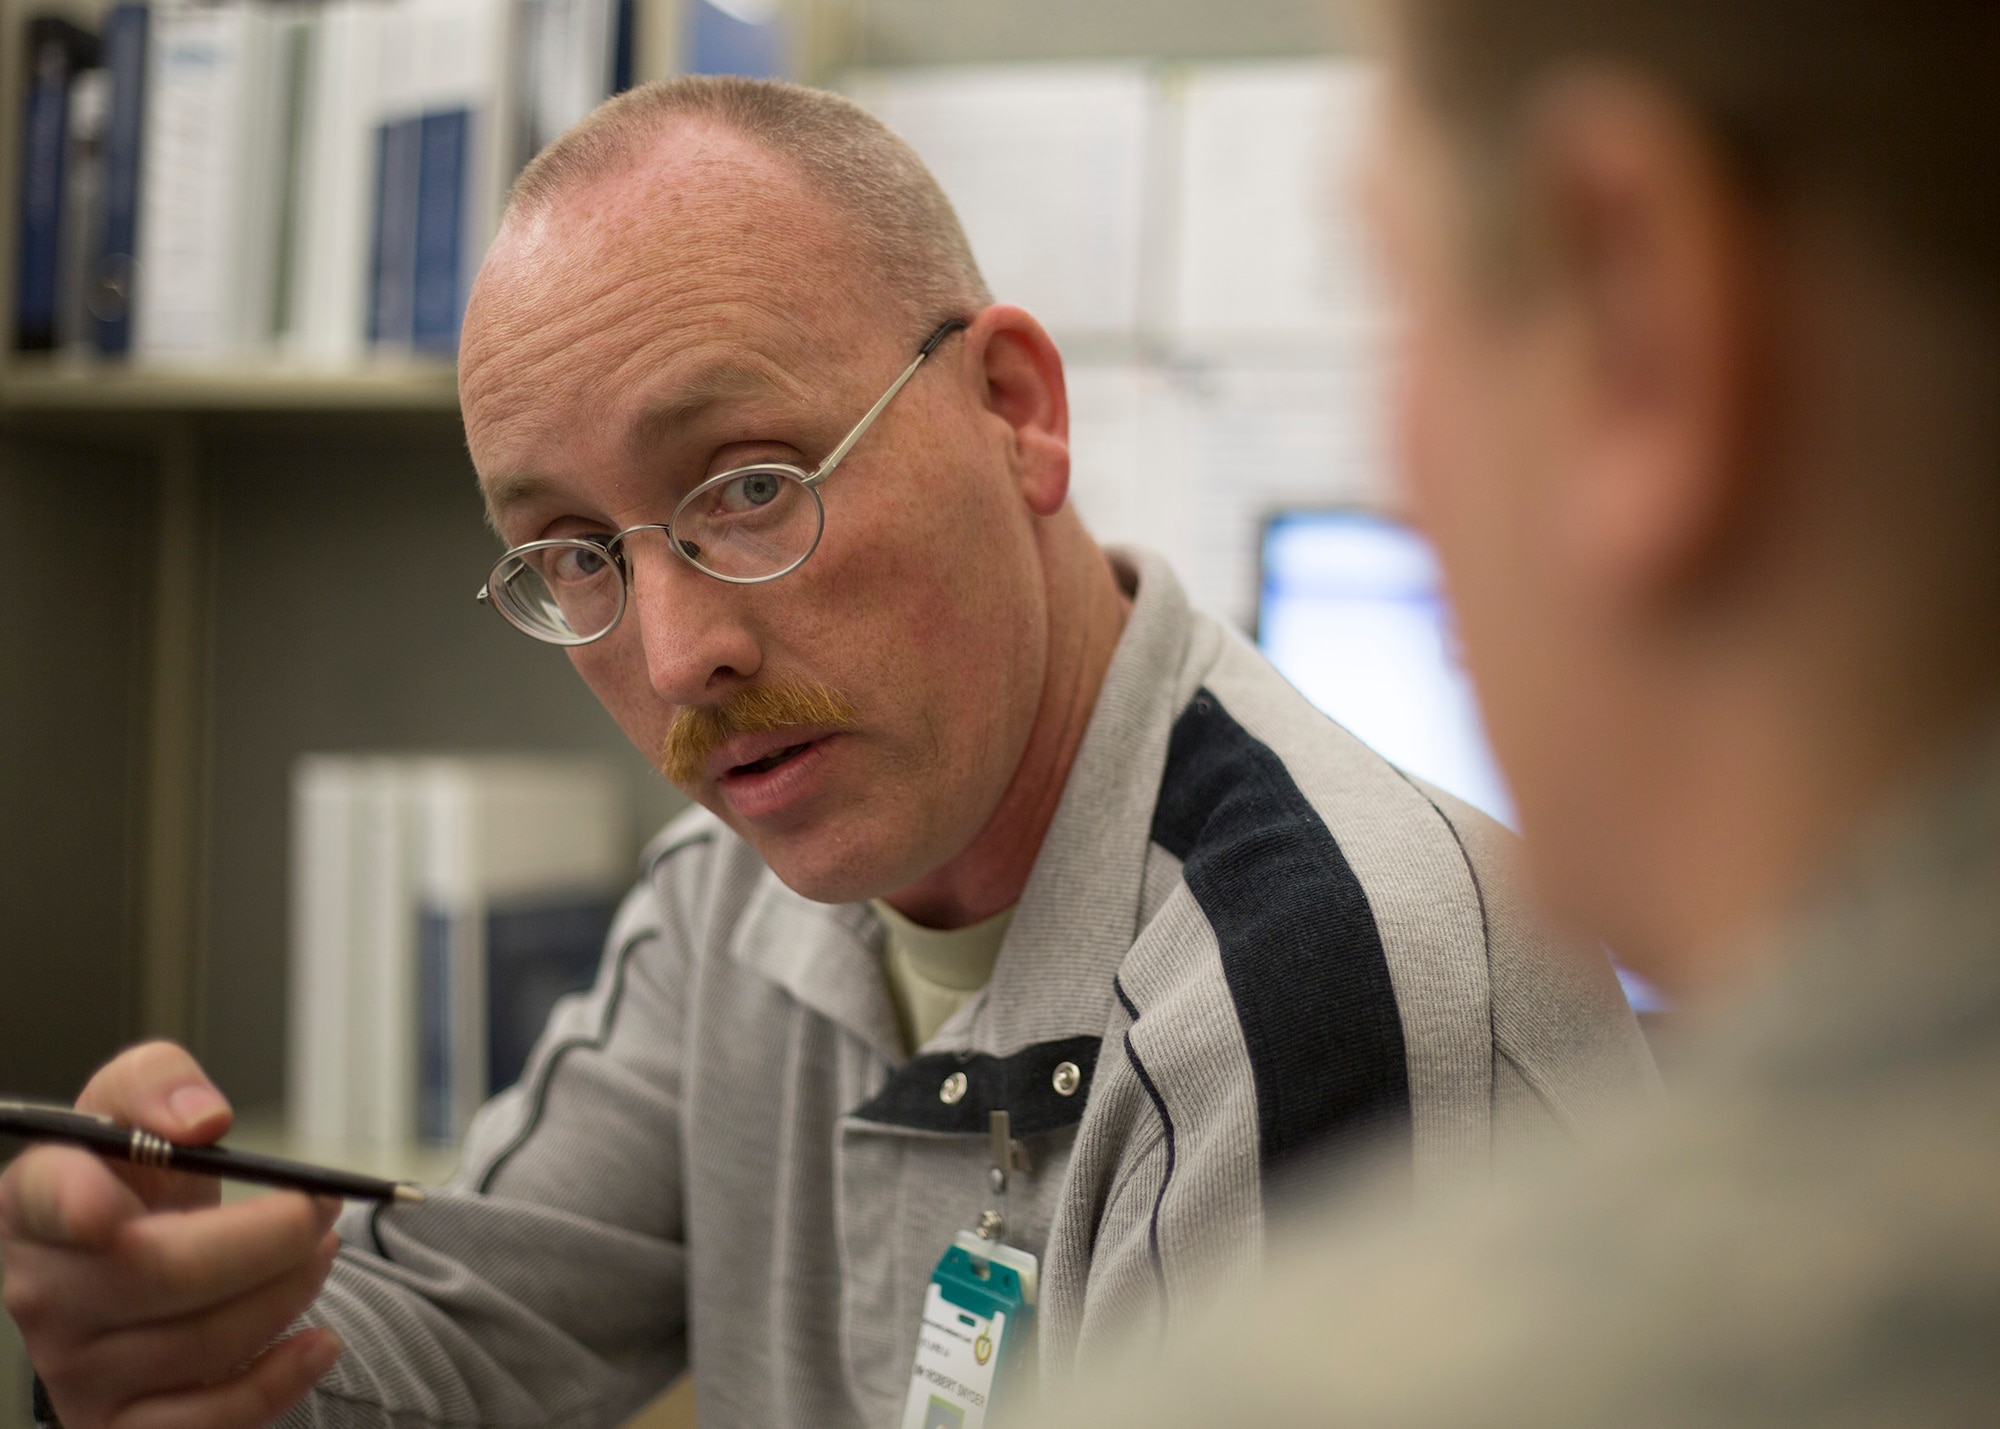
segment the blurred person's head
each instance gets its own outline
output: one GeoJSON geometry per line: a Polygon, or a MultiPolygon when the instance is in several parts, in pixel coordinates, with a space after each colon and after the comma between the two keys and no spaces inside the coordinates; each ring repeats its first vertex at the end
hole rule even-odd
{"type": "Polygon", "coordinates": [[[1397,416],[1407,495],[1440,551],[1495,745],[1512,783],[1538,882],[1557,913],[1604,936],[1644,969],[1684,987],[1718,978],[1747,925],[1778,910],[1891,787],[1979,719],[2000,669],[2000,9],[1959,0],[1839,0],[1817,7],[1747,0],[1383,0],[1393,81],[1369,187],[1405,318],[1397,416]]]}
{"type": "Polygon", "coordinates": [[[821,487],[825,529],[809,560],[768,584],[726,584],[674,555],[663,532],[640,532],[624,544],[632,591],[621,621],[602,639],[570,649],[575,666],[638,747],[746,838],[792,888],[827,902],[895,894],[912,917],[948,922],[1006,907],[1019,886],[973,890],[945,875],[968,858],[1001,868],[1000,884],[1025,878],[1121,619],[1120,598],[1105,562],[1068,505],[1067,411],[1061,362],[1046,333],[1021,309],[992,304],[949,203],[909,148],[845,99],[796,87],[738,80],[685,79],[628,93],[558,141],[523,173],[467,308],[460,377],[468,440],[496,529],[509,545],[666,522],[685,493],[714,475],[760,461],[815,470],[945,322],[960,320],[821,487]]]}

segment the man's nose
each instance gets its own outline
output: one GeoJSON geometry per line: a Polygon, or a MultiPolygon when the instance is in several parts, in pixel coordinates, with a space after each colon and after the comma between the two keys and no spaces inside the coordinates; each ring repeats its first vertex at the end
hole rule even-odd
{"type": "Polygon", "coordinates": [[[625,620],[636,625],[651,687],[670,705],[713,703],[718,695],[753,677],[761,665],[761,646],[746,618],[740,588],[702,574],[670,551],[665,533],[650,533],[626,547],[632,583],[625,620]]]}

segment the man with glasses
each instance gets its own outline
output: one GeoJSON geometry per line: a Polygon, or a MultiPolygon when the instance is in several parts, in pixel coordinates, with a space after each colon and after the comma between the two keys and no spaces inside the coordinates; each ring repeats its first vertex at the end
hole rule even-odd
{"type": "MultiPolygon", "coordinates": [[[[8,1293],[57,1409],[70,1424],[255,1424],[296,1403],[294,1424],[613,1424],[692,1360],[705,1426],[900,1423],[933,1271],[961,1231],[1039,1273],[1035,1325],[1043,1371],[1056,1375],[1123,1325],[1178,1314],[1254,1262],[1275,1177],[1316,1159],[1378,1149],[1423,1194],[1650,1086],[1650,1063],[1602,956],[1549,947],[1528,928],[1491,823],[1398,773],[1311,709],[1248,645],[1190,608],[1160,561],[1097,548],[1068,503],[1067,417],[1060,357],[1029,314],[991,301],[946,201],[910,151],[844,100],[786,86],[691,78],[624,96],[550,149],[523,174],[468,311],[460,381],[469,444],[504,554],[480,594],[517,628],[560,648],[638,746],[702,806],[652,844],[591,994],[559,1008],[519,1084],[481,1113],[453,1188],[418,1207],[331,1218],[285,1194],[229,1207],[50,1148],[29,1154],[0,1185],[8,1293]]],[[[228,1111],[183,1053],[155,1044],[101,1072],[84,1102],[180,1140],[212,1140],[228,1111]]]]}

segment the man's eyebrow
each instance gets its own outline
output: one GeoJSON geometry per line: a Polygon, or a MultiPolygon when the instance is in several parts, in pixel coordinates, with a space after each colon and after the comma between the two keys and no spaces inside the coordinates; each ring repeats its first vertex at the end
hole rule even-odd
{"type": "MultiPolygon", "coordinates": [[[[649,452],[664,443],[676,430],[698,420],[714,408],[743,398],[795,390],[784,374],[767,366],[724,360],[702,368],[677,385],[672,394],[643,406],[631,429],[627,444],[635,452],[649,452]]],[[[497,476],[485,488],[486,523],[497,532],[503,519],[516,508],[562,495],[560,484],[539,473],[526,471],[497,476]]]]}
{"type": "Polygon", "coordinates": [[[542,475],[530,472],[520,472],[497,477],[485,486],[484,494],[487,525],[498,533],[501,521],[511,510],[546,498],[556,489],[555,484],[542,475]]]}
{"type": "Polygon", "coordinates": [[[678,429],[695,422],[716,407],[739,399],[785,391],[787,384],[770,367],[734,362],[722,362],[702,368],[677,386],[673,394],[643,407],[631,430],[630,442],[634,449],[650,449],[664,442],[678,429]]]}

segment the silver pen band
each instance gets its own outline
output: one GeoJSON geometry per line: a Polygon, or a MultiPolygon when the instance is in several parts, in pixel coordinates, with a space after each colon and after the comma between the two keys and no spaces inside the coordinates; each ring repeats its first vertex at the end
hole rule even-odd
{"type": "Polygon", "coordinates": [[[169,1142],[149,1132],[134,1127],[131,1134],[128,1156],[129,1160],[138,1165],[162,1168],[170,1167],[172,1160],[172,1147],[169,1142]]]}

